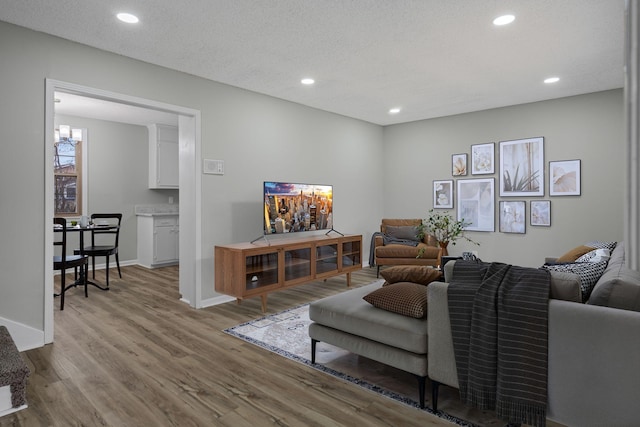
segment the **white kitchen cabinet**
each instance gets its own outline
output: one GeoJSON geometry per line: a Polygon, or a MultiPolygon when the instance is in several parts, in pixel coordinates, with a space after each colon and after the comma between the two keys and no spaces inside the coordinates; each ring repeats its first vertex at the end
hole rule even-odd
{"type": "Polygon", "coordinates": [[[148,125],[149,133],[149,188],[156,189],[177,189],[179,186],[179,181],[178,166],[179,162],[178,127],[159,124],[148,125]]]}
{"type": "Polygon", "coordinates": [[[177,215],[138,215],[138,263],[148,268],[173,264],[179,262],[179,221],[177,215]]]}

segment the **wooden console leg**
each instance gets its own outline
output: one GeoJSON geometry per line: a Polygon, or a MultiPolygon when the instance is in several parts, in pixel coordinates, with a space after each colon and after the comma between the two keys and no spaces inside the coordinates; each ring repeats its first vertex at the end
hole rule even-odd
{"type": "Polygon", "coordinates": [[[347,274],[346,272],[347,282],[347,287],[350,287],[351,283],[351,274],[349,271],[347,274]]]}
{"type": "Polygon", "coordinates": [[[262,312],[265,313],[266,313],[267,309],[267,294],[263,294],[262,296],[261,294],[261,304],[262,312]]]}

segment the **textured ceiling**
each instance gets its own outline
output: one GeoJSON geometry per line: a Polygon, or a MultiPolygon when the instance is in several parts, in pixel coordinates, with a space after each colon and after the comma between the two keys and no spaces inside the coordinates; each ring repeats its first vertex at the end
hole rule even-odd
{"type": "Polygon", "coordinates": [[[0,0],[0,20],[37,30],[133,58],[309,106],[382,125],[399,123],[623,87],[624,0],[287,0],[128,0],[108,1],[86,0],[0,0]],[[114,15],[122,10],[137,14],[141,22],[133,27],[119,22],[114,15]],[[517,20],[507,27],[493,27],[492,19],[504,13],[513,13],[517,20]],[[301,77],[313,77],[317,83],[309,88],[300,84],[301,77]],[[544,77],[559,76],[561,81],[553,85],[542,84],[544,77]],[[387,111],[396,106],[403,110],[394,116],[387,111]]]}

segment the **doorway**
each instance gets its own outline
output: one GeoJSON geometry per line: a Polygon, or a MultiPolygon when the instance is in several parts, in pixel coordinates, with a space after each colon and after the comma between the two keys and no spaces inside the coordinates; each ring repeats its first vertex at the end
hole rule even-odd
{"type": "MultiPolygon", "coordinates": [[[[199,166],[201,162],[200,111],[193,109],[79,85],[46,78],[45,91],[45,158],[53,158],[54,118],[55,113],[54,102],[54,92],[61,92],[118,103],[125,105],[178,115],[179,139],[179,184],[180,192],[179,211],[181,226],[179,236],[180,265],[179,286],[182,301],[195,308],[201,308],[201,272],[197,267],[201,258],[201,215],[199,210],[201,189],[199,166]]],[[[45,233],[45,259],[51,259],[53,255],[53,232],[50,227],[51,219],[54,215],[53,174],[53,162],[45,162],[45,213],[43,221],[45,233]]],[[[54,335],[53,272],[52,265],[46,264],[44,281],[45,293],[44,316],[44,337],[45,344],[53,342],[54,335]]]]}

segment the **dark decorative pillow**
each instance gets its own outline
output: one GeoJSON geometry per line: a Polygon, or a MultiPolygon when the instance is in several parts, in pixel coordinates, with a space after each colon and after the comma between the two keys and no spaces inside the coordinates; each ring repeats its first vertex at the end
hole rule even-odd
{"type": "Polygon", "coordinates": [[[399,282],[397,283],[382,287],[364,296],[363,299],[375,307],[388,311],[415,318],[424,318],[427,314],[427,286],[406,282],[399,282]]]}
{"type": "Polygon", "coordinates": [[[580,277],[580,285],[582,296],[582,302],[587,302],[594,287],[606,268],[608,261],[603,261],[599,262],[588,262],[542,266],[548,270],[569,272],[576,274],[580,277]]]}
{"type": "Polygon", "coordinates": [[[417,226],[392,226],[388,225],[385,229],[385,233],[386,237],[394,239],[404,240],[421,241],[418,237],[419,230],[417,226]]]}
{"type": "Polygon", "coordinates": [[[425,285],[437,280],[441,277],[441,272],[434,268],[423,266],[414,266],[408,265],[406,266],[397,266],[389,267],[381,271],[380,275],[385,279],[388,284],[393,284],[399,282],[410,282],[425,285]]]}

